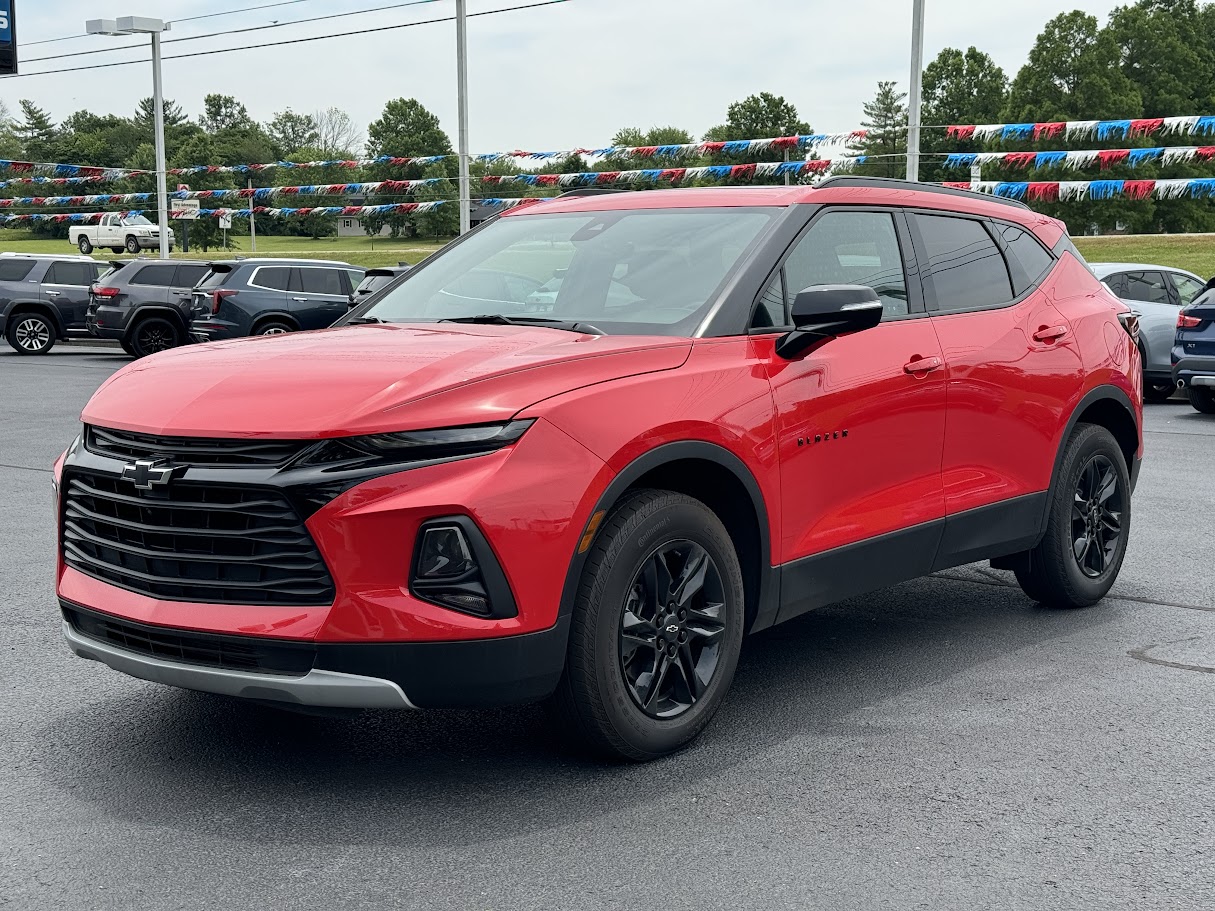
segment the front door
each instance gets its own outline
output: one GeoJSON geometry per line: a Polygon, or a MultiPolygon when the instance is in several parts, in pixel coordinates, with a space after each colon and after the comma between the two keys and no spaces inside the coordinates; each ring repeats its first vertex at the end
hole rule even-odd
{"type": "Polygon", "coordinates": [[[791,362],[775,355],[775,337],[765,334],[755,342],[768,371],[778,426],[781,475],[781,537],[775,556],[782,565],[781,619],[850,595],[927,573],[939,540],[944,512],[940,467],[945,421],[945,388],[942,353],[931,322],[925,313],[903,216],[892,210],[839,208],[821,212],[790,251],[757,305],[755,326],[781,326],[798,291],[818,284],[861,284],[875,288],[884,306],[883,322],[871,330],[826,341],[791,362]]]}
{"type": "Polygon", "coordinates": [[[918,247],[926,299],[944,354],[948,384],[948,405],[942,466],[947,526],[937,566],[955,565],[1004,546],[1010,554],[1033,543],[1039,529],[1056,454],[1056,435],[1079,396],[1083,369],[1072,324],[1041,286],[1054,283],[1054,261],[1033,235],[1017,226],[952,215],[912,213],[909,218],[918,247]]]}

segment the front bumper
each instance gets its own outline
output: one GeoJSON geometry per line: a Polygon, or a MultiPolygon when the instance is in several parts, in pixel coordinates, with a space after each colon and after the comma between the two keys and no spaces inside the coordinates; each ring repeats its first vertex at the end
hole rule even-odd
{"type": "Polygon", "coordinates": [[[1195,355],[1180,358],[1173,367],[1172,374],[1173,381],[1178,387],[1197,386],[1215,387],[1215,356],[1207,356],[1195,355]]]}
{"type": "Polygon", "coordinates": [[[177,687],[263,701],[314,707],[360,709],[489,707],[534,702],[554,692],[564,664],[569,618],[561,618],[553,628],[536,633],[493,639],[450,642],[368,643],[290,642],[298,654],[302,647],[310,664],[303,674],[268,673],[235,669],[163,656],[174,651],[181,655],[273,649],[275,641],[257,637],[197,633],[143,624],[91,611],[61,600],[64,615],[63,632],[71,652],[137,678],[177,687]]]}

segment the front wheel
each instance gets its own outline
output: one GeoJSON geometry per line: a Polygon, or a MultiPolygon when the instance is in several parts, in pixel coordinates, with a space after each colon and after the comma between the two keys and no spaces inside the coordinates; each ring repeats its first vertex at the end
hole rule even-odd
{"type": "Polygon", "coordinates": [[[88,237],[82,235],[78,240],[78,248],[81,254],[87,255],[91,254],[93,247],[88,237]]]}
{"type": "Polygon", "coordinates": [[[21,355],[38,355],[48,353],[54,345],[56,338],[56,330],[48,317],[38,313],[19,313],[10,319],[6,335],[10,346],[21,355]]]}
{"type": "Polygon", "coordinates": [[[565,730],[600,754],[635,761],[650,760],[678,750],[694,739],[710,721],[730,687],[740,651],[744,622],[744,599],[741,570],[731,539],[718,517],[704,504],[686,495],[649,489],[635,493],[618,506],[605,521],[587,557],[575,604],[565,670],[551,705],[565,730]]]}
{"type": "Polygon", "coordinates": [[[1046,533],[1040,544],[1029,553],[1028,565],[1016,571],[1017,579],[1026,595],[1050,607],[1073,608],[1089,606],[1101,600],[1112,587],[1122,565],[1130,529],[1131,507],[1129,475],[1123,454],[1111,433],[1102,426],[1083,424],[1078,427],[1067,444],[1056,489],[1052,493],[1046,533]]]}
{"type": "Polygon", "coordinates": [[[1192,407],[1199,412],[1205,414],[1215,414],[1215,393],[1211,387],[1195,386],[1191,385],[1186,388],[1187,397],[1192,407]]]}
{"type": "Polygon", "coordinates": [[[128,236],[126,239],[125,246],[126,251],[131,254],[138,254],[140,251],[140,246],[136,237],[132,236],[128,236]]]}

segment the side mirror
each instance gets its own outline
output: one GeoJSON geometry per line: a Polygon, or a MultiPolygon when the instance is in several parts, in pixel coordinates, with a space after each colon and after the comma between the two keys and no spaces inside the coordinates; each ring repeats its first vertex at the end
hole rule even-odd
{"type": "Polygon", "coordinates": [[[815,343],[827,338],[850,334],[875,327],[880,323],[883,311],[881,301],[872,287],[856,285],[816,285],[799,292],[793,302],[792,319],[796,328],[776,342],[776,353],[783,358],[794,359],[815,343]]]}

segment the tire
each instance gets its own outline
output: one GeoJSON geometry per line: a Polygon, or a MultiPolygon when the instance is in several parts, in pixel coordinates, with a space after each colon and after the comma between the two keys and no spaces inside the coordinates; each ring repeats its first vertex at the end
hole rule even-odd
{"type": "Polygon", "coordinates": [[[1207,414],[1215,414],[1215,394],[1210,387],[1195,387],[1191,385],[1186,387],[1186,393],[1191,406],[1200,413],[1207,414]]]}
{"type": "Polygon", "coordinates": [[[127,236],[125,243],[125,251],[133,255],[140,253],[140,246],[138,240],[133,236],[127,236]]]}
{"type": "Polygon", "coordinates": [[[38,312],[20,312],[9,318],[6,336],[11,347],[21,355],[40,355],[48,353],[54,346],[56,339],[56,329],[50,318],[38,312]]]}
{"type": "Polygon", "coordinates": [[[1122,565],[1131,526],[1130,480],[1123,454],[1111,433],[1099,425],[1079,424],[1068,441],[1056,486],[1052,493],[1046,533],[1039,545],[1029,552],[1028,568],[1015,570],[1018,582],[1026,595],[1048,607],[1073,608],[1090,606],[1101,600],[1111,588],[1122,565]]]}
{"type": "Polygon", "coordinates": [[[1172,382],[1157,383],[1150,381],[1145,378],[1143,385],[1143,398],[1146,403],[1155,404],[1160,404],[1168,401],[1176,390],[1172,382]]]}
{"type": "Polygon", "coordinates": [[[170,320],[160,317],[147,317],[136,324],[129,334],[131,353],[138,358],[180,346],[183,342],[181,330],[170,320]]]}
{"type": "Polygon", "coordinates": [[[683,494],[646,489],[633,494],[617,506],[604,523],[587,558],[576,596],[565,669],[549,707],[564,732],[602,756],[635,761],[651,760],[681,749],[701,733],[723,700],[735,672],[743,634],[745,606],[741,572],[732,541],[718,517],[701,502],[683,494]],[[675,603],[681,577],[700,585],[686,591],[686,609],[675,603]]]}
{"type": "Polygon", "coordinates": [[[120,255],[124,252],[124,247],[110,247],[111,251],[115,254],[120,255]]]}
{"type": "Polygon", "coordinates": [[[88,237],[83,235],[78,240],[78,248],[81,254],[88,255],[92,253],[93,247],[88,237]]]}
{"type": "Polygon", "coordinates": [[[260,336],[276,335],[285,334],[294,331],[294,327],[282,321],[272,320],[260,324],[252,334],[260,336]]]}

